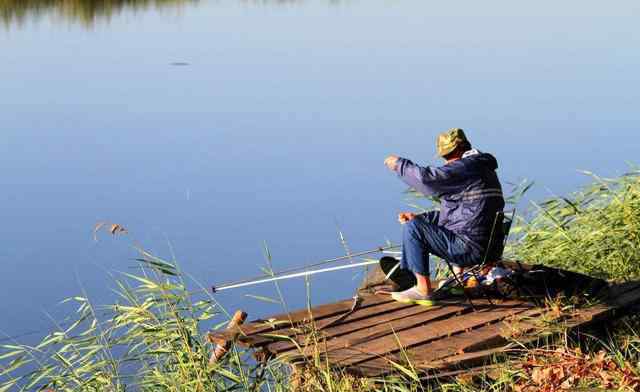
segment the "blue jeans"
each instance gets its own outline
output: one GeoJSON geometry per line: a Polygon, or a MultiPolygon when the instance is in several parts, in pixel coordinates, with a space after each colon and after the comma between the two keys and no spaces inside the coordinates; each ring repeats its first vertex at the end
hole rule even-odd
{"type": "Polygon", "coordinates": [[[460,267],[468,267],[482,262],[481,252],[469,245],[465,241],[450,230],[438,225],[439,212],[432,211],[425,214],[420,214],[404,225],[402,257],[400,267],[425,276],[429,276],[429,255],[432,254],[446,260],[450,263],[460,267]]]}

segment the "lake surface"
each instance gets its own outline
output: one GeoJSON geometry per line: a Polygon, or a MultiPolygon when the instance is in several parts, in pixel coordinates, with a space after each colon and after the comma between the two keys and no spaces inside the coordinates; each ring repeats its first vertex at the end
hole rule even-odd
{"type": "MultiPolygon", "coordinates": [[[[403,184],[383,167],[384,156],[394,153],[424,164],[435,163],[435,134],[450,127],[464,127],[476,148],[495,153],[501,165],[500,175],[504,184],[527,178],[538,184],[528,196],[534,199],[571,192],[589,180],[576,172],[583,168],[607,176],[622,175],[637,158],[640,145],[640,5],[634,1],[509,2],[323,1],[130,1],[106,10],[87,0],[86,7],[59,9],[47,1],[0,2],[0,170],[2,174],[0,248],[0,332],[11,335],[50,326],[49,315],[59,320],[68,309],[57,305],[58,300],[84,292],[100,304],[111,299],[112,273],[132,272],[135,243],[169,260],[175,255],[182,269],[205,286],[260,274],[265,262],[263,244],[268,244],[276,270],[345,254],[337,232],[342,231],[352,251],[366,250],[401,237],[395,214],[408,208],[403,184]],[[92,231],[98,221],[117,222],[130,232],[114,238],[102,232],[95,242],[92,231]]],[[[314,303],[350,297],[359,280],[353,272],[316,275],[311,280],[311,299],[314,303]]],[[[252,318],[280,310],[278,306],[243,296],[247,293],[276,297],[273,285],[222,292],[217,297],[229,310],[246,309],[252,318]]],[[[290,307],[304,306],[306,295],[303,279],[282,283],[290,307]]]]}

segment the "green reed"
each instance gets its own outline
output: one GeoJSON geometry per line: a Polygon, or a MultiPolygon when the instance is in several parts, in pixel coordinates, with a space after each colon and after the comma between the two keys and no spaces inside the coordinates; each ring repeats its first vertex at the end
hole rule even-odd
{"type": "Polygon", "coordinates": [[[133,384],[140,391],[210,391],[259,382],[253,368],[242,365],[246,362],[236,350],[219,363],[210,365],[209,358],[212,348],[205,338],[207,329],[212,328],[211,320],[223,311],[211,298],[196,298],[186,290],[185,282],[175,265],[141,250],[139,275],[127,274],[115,280],[118,301],[108,306],[96,306],[85,296],[77,296],[63,301],[76,306],[68,322],[47,335],[35,347],[16,343],[3,345],[0,355],[0,381],[0,391],[17,390],[38,390],[45,387],[58,391],[130,391],[133,384]]]}
{"type": "Polygon", "coordinates": [[[517,240],[510,243],[506,253],[528,263],[540,263],[580,272],[597,277],[616,279],[636,279],[640,277],[640,170],[634,170],[620,178],[608,179],[601,178],[589,172],[584,172],[595,180],[592,184],[567,197],[560,196],[551,198],[540,203],[532,203],[533,209],[530,219],[520,217],[512,232],[517,240]]]}
{"type": "MultiPolygon", "coordinates": [[[[0,392],[44,390],[58,391],[121,392],[133,390],[191,392],[247,390],[252,391],[286,391],[290,389],[290,368],[276,359],[260,364],[250,358],[251,353],[234,348],[220,361],[211,364],[209,360],[214,347],[206,338],[208,331],[224,327],[230,315],[204,290],[189,293],[182,274],[175,264],[140,250],[140,272],[136,274],[124,273],[114,280],[117,299],[112,305],[96,306],[86,295],[69,298],[62,302],[70,306],[70,316],[37,343],[31,346],[16,342],[0,345],[0,392]]],[[[381,387],[377,387],[367,380],[339,375],[324,365],[319,354],[314,367],[309,371],[301,388],[308,390],[348,391],[389,390],[393,386],[396,391],[408,390],[400,380],[388,380],[381,387]]]]}
{"type": "MultiPolygon", "coordinates": [[[[57,391],[214,391],[221,390],[288,391],[293,380],[288,366],[275,359],[261,365],[250,359],[250,353],[235,348],[220,362],[211,364],[208,359],[213,349],[205,334],[210,330],[224,327],[230,316],[203,289],[196,293],[189,292],[182,273],[175,264],[140,250],[139,273],[122,275],[114,279],[117,301],[105,306],[97,306],[84,294],[63,301],[72,308],[69,317],[33,346],[13,342],[0,346],[0,392],[43,390],[47,388],[57,391]]],[[[507,253],[529,263],[538,262],[608,278],[635,279],[640,276],[640,174],[637,170],[617,179],[603,179],[593,175],[595,183],[568,197],[557,197],[532,205],[533,211],[518,218],[507,253]]],[[[370,380],[354,378],[330,368],[319,351],[309,363],[298,389],[310,391],[418,391],[436,389],[458,391],[477,390],[508,391],[520,375],[507,364],[500,368],[500,378],[482,378],[481,382],[470,385],[460,382],[422,386],[410,362],[392,364],[398,371],[395,377],[370,380]]],[[[608,354],[624,365],[640,363],[640,339],[637,334],[638,320],[624,320],[624,327],[597,349],[605,348],[608,354]]],[[[518,199],[529,186],[524,183],[519,185],[518,199]]]]}

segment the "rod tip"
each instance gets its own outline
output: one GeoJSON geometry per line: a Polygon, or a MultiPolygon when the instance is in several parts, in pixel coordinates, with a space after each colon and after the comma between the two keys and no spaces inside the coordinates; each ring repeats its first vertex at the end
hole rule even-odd
{"type": "Polygon", "coordinates": [[[217,291],[217,290],[215,286],[211,286],[211,290],[213,294],[214,292],[214,295],[217,291]]]}

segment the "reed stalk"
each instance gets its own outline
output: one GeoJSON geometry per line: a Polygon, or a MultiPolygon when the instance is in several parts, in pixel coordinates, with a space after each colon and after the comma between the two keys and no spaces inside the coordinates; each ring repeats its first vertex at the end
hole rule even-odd
{"type": "MultiPolygon", "coordinates": [[[[214,299],[203,292],[190,293],[182,273],[175,264],[139,249],[139,273],[124,273],[114,281],[117,300],[105,306],[95,305],[85,294],[62,301],[70,308],[69,317],[33,346],[12,342],[0,346],[0,392],[41,390],[68,391],[222,391],[246,390],[255,391],[289,391],[291,374],[287,366],[275,359],[261,366],[251,360],[248,352],[234,348],[221,362],[209,364],[209,356],[214,347],[204,338],[210,329],[224,328],[229,316],[214,299]]],[[[567,197],[557,197],[533,204],[533,209],[519,217],[508,251],[509,255],[528,262],[536,262],[612,279],[624,280],[640,278],[640,172],[636,170],[616,179],[603,179],[593,175],[594,183],[567,197]]],[[[299,388],[310,391],[412,391],[435,390],[458,391],[512,391],[516,386],[533,385],[524,362],[516,360],[499,364],[489,373],[470,379],[460,379],[451,383],[422,385],[414,368],[408,360],[392,365],[397,367],[397,374],[383,379],[370,380],[354,378],[330,367],[323,358],[319,334],[310,334],[317,342],[318,352],[305,368],[305,381],[299,388]]],[[[556,358],[545,351],[529,351],[524,356],[538,366],[557,369],[565,364],[568,352],[577,363],[607,365],[608,380],[586,377],[583,384],[587,387],[607,387],[614,384],[623,390],[633,390],[633,375],[640,374],[640,323],[636,317],[623,319],[607,338],[594,339],[586,345],[563,340],[557,348],[556,358]]],[[[268,261],[271,256],[265,247],[268,261]]]]}

